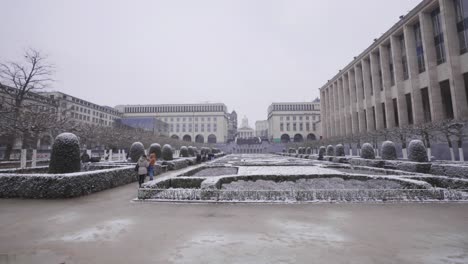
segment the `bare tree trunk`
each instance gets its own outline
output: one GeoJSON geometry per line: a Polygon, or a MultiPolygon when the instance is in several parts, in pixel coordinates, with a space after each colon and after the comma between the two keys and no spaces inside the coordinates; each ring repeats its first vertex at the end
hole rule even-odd
{"type": "Polygon", "coordinates": [[[453,146],[451,141],[449,137],[450,136],[446,136],[446,137],[450,151],[451,159],[453,161],[455,161],[455,158],[453,146]]]}
{"type": "Polygon", "coordinates": [[[461,139],[459,139],[458,142],[459,159],[459,160],[463,162],[464,162],[464,155],[462,145],[463,143],[461,139]]]}

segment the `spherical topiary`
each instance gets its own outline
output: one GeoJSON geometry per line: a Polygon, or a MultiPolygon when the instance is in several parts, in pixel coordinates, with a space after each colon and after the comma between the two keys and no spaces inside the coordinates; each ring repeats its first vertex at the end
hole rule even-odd
{"type": "Polygon", "coordinates": [[[149,154],[153,153],[155,154],[157,159],[161,157],[161,148],[160,144],[156,143],[152,143],[154,144],[151,144],[149,150],[149,154]]]}
{"type": "Polygon", "coordinates": [[[319,159],[323,159],[324,156],[326,152],[326,148],[323,146],[322,145],[319,149],[319,154],[318,152],[319,158],[319,159]]]}
{"type": "Polygon", "coordinates": [[[408,159],[415,162],[428,162],[428,160],[427,151],[425,146],[421,140],[413,140],[409,143],[408,148],[408,159]]]}
{"type": "Polygon", "coordinates": [[[289,148],[289,153],[291,154],[295,154],[296,152],[297,151],[293,148],[289,148]]]}
{"type": "Polygon", "coordinates": [[[170,144],[165,144],[162,149],[162,159],[167,161],[172,160],[173,160],[173,150],[170,144]]]}
{"type": "Polygon", "coordinates": [[[312,152],[311,147],[307,147],[306,150],[306,154],[309,154],[309,156],[312,152]]]}
{"type": "Polygon", "coordinates": [[[335,156],[345,156],[345,152],[344,147],[342,144],[339,144],[335,146],[335,156]]]}
{"type": "Polygon", "coordinates": [[[370,143],[364,143],[361,148],[361,158],[368,159],[375,159],[375,153],[373,147],[370,143]]]}
{"type": "Polygon", "coordinates": [[[334,148],[332,145],[328,145],[326,149],[326,155],[329,156],[334,156],[335,153],[334,148]]]}
{"type": "Polygon", "coordinates": [[[386,141],[382,143],[382,148],[381,155],[382,159],[387,160],[393,160],[397,159],[397,156],[395,144],[391,141],[386,141]]]}
{"type": "Polygon", "coordinates": [[[145,154],[144,147],[144,145],[140,142],[134,142],[131,146],[129,151],[129,155],[132,161],[133,162],[137,162],[140,157],[145,154]]]}
{"type": "Polygon", "coordinates": [[[71,133],[63,133],[58,135],[53,143],[49,167],[49,173],[57,174],[58,173],[66,173],[79,172],[81,169],[80,151],[79,142],[77,136],[71,133]]]}
{"type": "Polygon", "coordinates": [[[195,155],[195,150],[193,146],[189,146],[188,149],[188,153],[190,157],[195,157],[196,153],[195,155]]]}
{"type": "Polygon", "coordinates": [[[189,152],[187,147],[186,146],[182,146],[180,149],[180,153],[179,156],[182,157],[189,157],[189,152]]]}

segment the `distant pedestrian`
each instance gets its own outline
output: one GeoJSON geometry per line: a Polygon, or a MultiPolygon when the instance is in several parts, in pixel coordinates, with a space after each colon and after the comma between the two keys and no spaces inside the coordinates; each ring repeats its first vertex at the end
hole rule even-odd
{"type": "Polygon", "coordinates": [[[90,161],[90,157],[85,149],[81,157],[82,164],[83,163],[88,163],[90,161]]]}
{"type": "Polygon", "coordinates": [[[150,155],[148,171],[151,182],[154,178],[152,177],[154,177],[154,173],[155,165],[157,158],[155,153],[151,153],[150,155]]]}
{"type": "Polygon", "coordinates": [[[139,188],[144,182],[145,178],[148,173],[148,169],[149,163],[146,155],[142,155],[138,161],[137,164],[138,168],[139,182],[139,188]]]}

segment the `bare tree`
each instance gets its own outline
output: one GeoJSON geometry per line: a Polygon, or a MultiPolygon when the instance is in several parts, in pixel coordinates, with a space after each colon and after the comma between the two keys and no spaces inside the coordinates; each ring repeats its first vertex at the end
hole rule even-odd
{"type": "Polygon", "coordinates": [[[52,66],[46,62],[46,58],[37,51],[32,49],[25,52],[24,57],[24,61],[20,63],[16,62],[12,62],[0,63],[0,91],[7,95],[10,100],[6,100],[7,108],[10,109],[8,115],[9,120],[1,122],[4,124],[8,123],[11,128],[17,128],[7,133],[7,145],[4,159],[9,161],[13,145],[17,138],[24,136],[24,130],[20,129],[22,125],[18,123],[23,121],[25,101],[29,99],[32,93],[37,92],[47,87],[52,80],[52,66]]]}
{"type": "Polygon", "coordinates": [[[457,143],[459,155],[459,160],[464,162],[464,155],[462,146],[464,141],[468,138],[467,127],[468,127],[467,120],[444,120],[444,121],[437,123],[437,128],[440,133],[442,139],[447,142],[450,149],[451,159],[453,161],[455,161],[454,148],[452,142],[454,139],[457,143]]]}

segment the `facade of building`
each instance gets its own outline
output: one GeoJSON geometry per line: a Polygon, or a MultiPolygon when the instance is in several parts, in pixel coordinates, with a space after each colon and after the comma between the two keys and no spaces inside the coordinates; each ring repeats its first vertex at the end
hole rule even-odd
{"type": "Polygon", "coordinates": [[[106,126],[110,127],[114,125],[115,120],[122,117],[121,113],[113,108],[106,106],[101,106],[79,98],[60,92],[41,92],[40,95],[57,101],[59,105],[61,113],[65,112],[74,122],[95,125],[106,126]]]}
{"type": "Polygon", "coordinates": [[[255,132],[256,136],[261,138],[264,139],[268,139],[268,121],[266,120],[262,120],[260,121],[256,121],[255,126],[255,132]]]}
{"type": "Polygon", "coordinates": [[[317,140],[321,139],[321,132],[320,101],[318,98],[312,102],[274,103],[269,106],[268,111],[268,130],[270,141],[277,143],[298,142],[317,140]]]}
{"type": "Polygon", "coordinates": [[[468,0],[424,0],[397,23],[343,69],[320,89],[323,130],[324,138],[338,137],[370,131],[448,119],[462,119],[468,117],[468,22],[468,0]]]}
{"type": "Polygon", "coordinates": [[[218,103],[216,104],[184,104],[162,105],[121,105],[114,107],[122,113],[124,118],[156,118],[168,124],[169,126],[169,134],[172,138],[179,139],[189,142],[195,141],[201,143],[217,143],[226,142],[228,137],[228,114],[226,105],[218,103]]]}
{"type": "Polygon", "coordinates": [[[255,136],[255,132],[254,129],[249,126],[248,118],[244,116],[244,117],[242,120],[241,127],[238,129],[237,138],[246,139],[247,139],[251,138],[255,136]]]}
{"type": "Polygon", "coordinates": [[[154,117],[122,117],[124,118],[116,119],[116,123],[129,127],[142,129],[149,132],[152,132],[153,134],[158,136],[169,137],[169,124],[154,117]]]}

